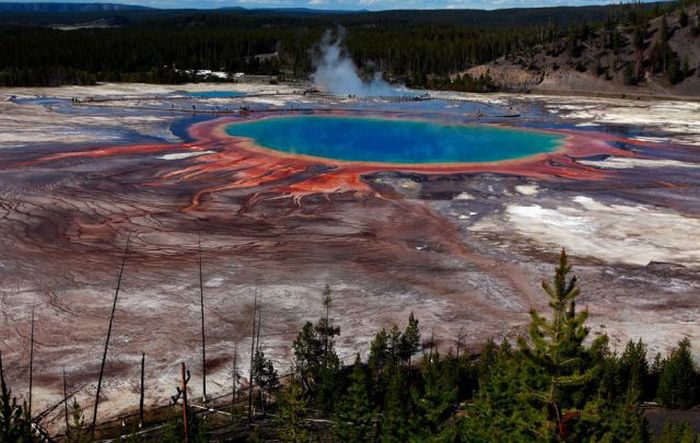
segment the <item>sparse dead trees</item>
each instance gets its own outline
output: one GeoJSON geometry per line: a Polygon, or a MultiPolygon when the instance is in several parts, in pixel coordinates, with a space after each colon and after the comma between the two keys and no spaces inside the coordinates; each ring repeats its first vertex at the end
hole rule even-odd
{"type": "Polygon", "coordinates": [[[107,355],[112,329],[116,308],[125,266],[129,251],[130,241],[130,237],[127,237],[125,248],[117,282],[115,293],[113,299],[113,303],[109,321],[106,339],[102,357],[97,387],[92,420],[90,431],[91,436],[94,437],[96,423],[102,383],[107,355]]]}
{"type": "Polygon", "coordinates": [[[276,390],[279,386],[279,377],[272,361],[266,357],[261,345],[262,315],[262,311],[256,301],[255,308],[257,312],[257,321],[253,323],[255,326],[254,347],[255,351],[252,359],[250,387],[257,385],[258,389],[260,409],[264,417],[271,391],[276,390]]]}

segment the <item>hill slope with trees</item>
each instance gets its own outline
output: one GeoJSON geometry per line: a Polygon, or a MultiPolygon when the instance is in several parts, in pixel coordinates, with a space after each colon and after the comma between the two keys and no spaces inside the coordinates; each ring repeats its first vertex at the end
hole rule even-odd
{"type": "MultiPolygon", "coordinates": [[[[650,93],[700,96],[700,20],[698,3],[687,2],[668,9],[648,12],[628,16],[610,17],[601,25],[594,27],[586,24],[569,28],[567,34],[559,40],[534,46],[523,51],[516,51],[486,64],[462,72],[470,77],[487,76],[502,88],[514,90],[529,90],[534,89],[630,92],[646,89],[650,93]]],[[[452,75],[452,81],[460,80],[459,75],[452,75]]]]}
{"type": "Polygon", "coordinates": [[[186,71],[206,70],[272,75],[282,80],[306,80],[312,69],[312,50],[325,31],[340,25],[346,28],[348,52],[369,78],[378,69],[390,80],[413,87],[478,91],[562,86],[556,78],[586,76],[596,82],[643,84],[648,71],[655,75],[668,72],[669,87],[691,94],[695,89],[687,79],[697,75],[697,51],[691,48],[697,47],[697,0],[670,3],[641,3],[573,8],[538,8],[489,11],[468,10],[448,11],[320,12],[300,10],[234,10],[212,11],[176,10],[138,10],[62,13],[5,13],[0,16],[0,86],[82,84],[109,81],[176,83],[200,80],[186,71]],[[665,13],[666,32],[660,31],[665,13]],[[626,76],[630,64],[634,72],[626,76]],[[271,53],[273,57],[255,57],[271,53]]]}

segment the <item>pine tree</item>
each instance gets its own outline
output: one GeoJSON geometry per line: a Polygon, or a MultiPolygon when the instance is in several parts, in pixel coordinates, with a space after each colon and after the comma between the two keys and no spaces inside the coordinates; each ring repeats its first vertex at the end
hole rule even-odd
{"type": "Polygon", "coordinates": [[[377,378],[380,376],[383,369],[387,362],[388,344],[388,335],[385,329],[383,327],[382,330],[377,333],[370,344],[370,349],[368,361],[368,365],[372,374],[377,378]]]}
{"type": "Polygon", "coordinates": [[[669,39],[669,31],[668,24],[665,13],[662,17],[662,19],[659,32],[659,37],[662,43],[663,44],[667,43],[669,39]]]}
{"type": "Polygon", "coordinates": [[[83,410],[75,398],[74,397],[70,408],[72,421],[67,432],[67,442],[72,443],[86,443],[91,441],[91,440],[88,428],[85,424],[83,410]]]}
{"type": "Polygon", "coordinates": [[[597,378],[596,394],[603,399],[612,403],[615,399],[624,394],[628,382],[621,374],[621,365],[617,355],[607,348],[601,351],[601,368],[597,378]]]}
{"type": "Polygon", "coordinates": [[[683,68],[682,70],[681,62],[676,53],[669,48],[666,53],[667,55],[666,74],[669,80],[672,84],[676,84],[682,81],[684,77],[683,68]]]}
{"type": "Polygon", "coordinates": [[[389,443],[402,443],[408,441],[409,433],[410,397],[406,393],[407,379],[403,366],[395,365],[391,365],[385,375],[388,379],[387,384],[387,390],[383,406],[380,423],[381,441],[389,443]]]}
{"type": "Polygon", "coordinates": [[[334,417],[334,433],[338,441],[353,443],[361,443],[374,440],[376,436],[376,415],[372,408],[368,391],[369,387],[366,370],[357,354],[350,379],[351,383],[346,394],[342,399],[334,417]]]}
{"type": "Polygon", "coordinates": [[[398,365],[402,361],[401,356],[401,342],[402,334],[396,325],[393,325],[388,334],[387,357],[387,361],[389,365],[393,366],[398,365]]]}
{"type": "Polygon", "coordinates": [[[420,349],[420,339],[421,337],[418,325],[418,321],[415,317],[413,312],[411,312],[408,320],[408,324],[400,340],[400,358],[409,364],[412,356],[420,349]]]}
{"type": "Polygon", "coordinates": [[[331,293],[330,288],[326,286],[323,293],[323,305],[325,309],[325,315],[315,325],[308,321],[293,343],[293,351],[298,370],[301,377],[303,387],[323,410],[330,412],[335,402],[338,391],[338,373],[342,364],[335,349],[335,337],[340,335],[340,328],[334,325],[330,320],[331,293]]]}
{"type": "Polygon", "coordinates": [[[685,338],[679,342],[678,348],[673,351],[663,366],[660,376],[658,387],[657,396],[660,402],[665,406],[671,408],[687,409],[695,404],[698,399],[698,375],[695,369],[690,349],[691,346],[689,338],[685,338]]]}
{"type": "Polygon", "coordinates": [[[340,328],[332,323],[330,316],[330,310],[332,302],[330,286],[326,285],[323,292],[323,298],[322,302],[325,309],[325,316],[319,319],[315,327],[319,340],[322,344],[322,350],[320,370],[318,375],[315,396],[316,404],[323,410],[328,413],[332,412],[333,408],[337,402],[339,393],[339,380],[338,376],[341,366],[341,362],[335,349],[335,337],[340,335],[340,328]]]}
{"type": "Polygon", "coordinates": [[[279,437],[283,442],[300,443],[305,443],[309,441],[309,434],[306,423],[307,417],[307,400],[298,379],[293,375],[290,379],[289,383],[282,389],[278,404],[277,422],[279,431],[279,437]]]}
{"type": "Polygon", "coordinates": [[[567,278],[571,270],[566,254],[562,249],[553,282],[544,281],[542,286],[549,299],[552,316],[549,320],[532,310],[528,341],[520,338],[517,352],[512,350],[505,340],[495,353],[493,343],[484,357],[494,362],[482,368],[478,391],[462,427],[462,435],[468,440],[470,435],[477,441],[532,441],[588,440],[600,433],[600,426],[590,425],[600,423],[605,407],[605,401],[596,395],[595,378],[600,373],[606,344],[605,338],[596,338],[589,348],[582,344],[589,334],[585,324],[587,312],[576,312],[576,299],[579,294],[576,278],[567,278]]]}
{"type": "MultiPolygon", "coordinates": [[[[164,427],[163,434],[159,437],[159,441],[166,443],[182,443],[183,439],[184,426],[181,405],[172,409],[164,427]]],[[[188,407],[187,413],[188,433],[189,442],[194,443],[201,443],[211,441],[207,434],[208,430],[208,422],[192,408],[188,407]]]]}
{"type": "Polygon", "coordinates": [[[5,380],[2,362],[2,356],[0,353],[0,443],[27,443],[35,440],[32,431],[30,418],[26,416],[26,407],[20,406],[17,402],[17,398],[12,396],[11,391],[5,380]]]}
{"type": "Polygon", "coordinates": [[[411,418],[411,428],[413,432],[413,439],[417,441],[424,441],[438,434],[442,424],[449,414],[456,399],[457,388],[452,382],[449,372],[451,368],[446,359],[441,359],[440,354],[437,352],[431,355],[424,356],[421,364],[422,390],[411,389],[412,400],[415,407],[415,412],[411,418]]]}
{"type": "Polygon", "coordinates": [[[617,441],[624,442],[633,442],[644,443],[652,440],[649,424],[640,406],[640,393],[633,387],[629,390],[615,412],[609,416],[614,417],[611,426],[611,434],[615,436],[617,441]]]}
{"type": "Polygon", "coordinates": [[[513,442],[523,442],[535,440],[533,426],[546,421],[546,416],[540,407],[534,407],[525,401],[520,383],[521,378],[520,369],[522,368],[519,356],[511,354],[506,346],[499,347],[490,339],[480,357],[479,368],[478,389],[475,393],[472,404],[466,409],[466,415],[460,422],[459,431],[460,441],[487,443],[504,441],[513,442]]]}
{"type": "Polygon", "coordinates": [[[649,374],[649,368],[647,360],[647,346],[640,340],[636,343],[630,340],[627,344],[619,362],[620,366],[620,375],[624,384],[623,387],[626,390],[632,390],[643,396],[647,385],[649,374]]]}
{"type": "Polygon", "coordinates": [[[684,55],[683,57],[681,70],[681,74],[683,78],[686,78],[690,76],[691,72],[688,56],[684,55]]]}
{"type": "Polygon", "coordinates": [[[525,364],[532,373],[531,392],[527,395],[531,401],[540,403],[548,410],[548,420],[540,430],[542,438],[569,438],[575,427],[576,420],[585,406],[586,399],[581,398],[582,390],[599,372],[601,366],[591,364],[593,355],[605,345],[605,340],[601,338],[595,339],[589,351],[582,345],[590,330],[584,325],[588,315],[587,311],[576,313],[576,299],[580,294],[576,277],[568,278],[571,268],[564,250],[562,249],[553,282],[542,282],[542,288],[549,297],[549,305],[552,311],[552,319],[548,320],[532,309],[529,335],[529,341],[519,340],[520,348],[525,358],[525,364]]]}
{"type": "Polygon", "coordinates": [[[320,340],[312,322],[307,321],[293,343],[293,353],[298,372],[301,378],[302,387],[307,391],[312,389],[317,381],[320,370],[323,351],[323,342],[320,340]]]}
{"type": "Polygon", "coordinates": [[[264,415],[264,413],[267,401],[265,396],[279,387],[279,378],[277,370],[275,369],[272,361],[266,357],[262,350],[258,349],[254,354],[253,365],[253,376],[254,381],[260,388],[262,410],[264,415]]]}
{"type": "Polygon", "coordinates": [[[677,422],[667,421],[664,426],[663,432],[656,441],[658,443],[700,443],[700,434],[696,433],[687,421],[677,422]]]}
{"type": "Polygon", "coordinates": [[[488,338],[483,348],[479,357],[477,365],[477,375],[480,381],[485,380],[488,376],[492,367],[493,367],[497,357],[498,348],[493,338],[488,338]]]}
{"type": "Polygon", "coordinates": [[[637,76],[635,75],[634,68],[632,64],[633,63],[628,63],[625,67],[624,71],[623,72],[623,80],[625,84],[629,85],[633,85],[637,84],[637,76]]]}
{"type": "Polygon", "coordinates": [[[385,379],[384,375],[387,364],[388,346],[388,334],[383,327],[375,336],[370,345],[370,350],[368,360],[369,377],[372,396],[378,403],[383,398],[386,391],[385,379]]]}
{"type": "Polygon", "coordinates": [[[656,397],[657,390],[660,377],[665,361],[662,357],[661,353],[657,353],[654,358],[650,367],[646,392],[649,395],[653,398],[657,398],[656,397]]]}

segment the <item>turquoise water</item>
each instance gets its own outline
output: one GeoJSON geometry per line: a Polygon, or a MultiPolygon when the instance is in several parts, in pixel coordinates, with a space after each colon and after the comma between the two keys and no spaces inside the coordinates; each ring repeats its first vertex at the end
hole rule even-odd
{"type": "Polygon", "coordinates": [[[447,163],[486,162],[520,158],[557,149],[564,138],[559,135],[534,131],[503,128],[483,125],[451,125],[425,121],[402,120],[358,117],[292,116],[272,118],[229,125],[226,130],[229,135],[253,139],[257,145],[284,152],[347,161],[402,163],[447,163]]]}
{"type": "Polygon", "coordinates": [[[193,92],[186,94],[193,97],[204,98],[223,98],[236,97],[240,97],[246,94],[241,92],[235,91],[219,91],[215,90],[213,91],[193,92]]]}

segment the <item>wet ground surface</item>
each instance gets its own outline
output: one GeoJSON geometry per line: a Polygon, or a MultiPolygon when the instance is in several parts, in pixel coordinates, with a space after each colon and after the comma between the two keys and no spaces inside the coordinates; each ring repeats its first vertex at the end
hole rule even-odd
{"type": "MultiPolygon", "coordinates": [[[[248,98],[168,98],[168,90],[148,91],[149,98],[77,104],[70,99],[100,93],[100,89],[9,90],[0,117],[0,346],[8,374],[18,395],[25,391],[31,305],[37,305],[36,397],[46,407],[60,398],[62,367],[85,400],[94,390],[119,265],[127,235],[132,239],[108,359],[104,418],[135,407],[140,352],[147,354],[148,401],[162,405],[173,392],[181,360],[192,367],[194,396],[198,395],[200,369],[198,242],[201,236],[206,308],[209,392],[228,391],[230,361],[236,344],[242,361],[246,361],[254,290],[257,285],[263,311],[262,341],[283,372],[290,362],[289,345],[305,320],[321,316],[321,290],[326,283],[334,290],[333,319],[343,328],[338,350],[348,360],[366,347],[378,328],[404,322],[411,310],[417,314],[425,338],[432,335],[445,351],[454,347],[460,330],[473,351],[489,336],[514,336],[526,330],[529,307],[547,308],[538,283],[551,274],[558,248],[566,246],[579,277],[594,334],[609,333],[613,349],[621,350],[628,338],[644,338],[653,353],[667,350],[684,335],[700,341],[700,122],[696,105],[517,96],[450,96],[436,101],[391,103],[323,99],[279,94],[269,86],[265,91],[247,89],[248,98]],[[337,163],[270,155],[220,135],[221,124],[237,119],[292,112],[386,114],[451,122],[482,122],[558,130],[572,138],[569,147],[561,152],[516,163],[430,169],[337,163]],[[236,113],[242,103],[253,113],[241,116],[236,113]]],[[[140,92],[113,87],[106,94],[140,92]]]]}

